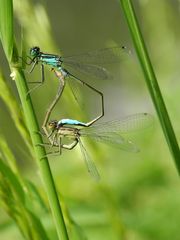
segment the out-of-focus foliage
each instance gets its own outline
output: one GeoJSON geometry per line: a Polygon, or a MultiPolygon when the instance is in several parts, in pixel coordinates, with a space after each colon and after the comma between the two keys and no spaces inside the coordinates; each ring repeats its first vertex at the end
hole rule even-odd
{"type": "MultiPolygon", "coordinates": [[[[101,175],[101,180],[98,184],[90,178],[87,172],[78,148],[68,152],[64,150],[62,155],[51,159],[51,166],[60,193],[63,197],[63,207],[71,239],[112,239],[132,239],[136,240],[153,239],[161,240],[179,239],[180,232],[178,225],[180,218],[180,192],[179,180],[161,130],[155,117],[154,126],[146,130],[133,133],[133,136],[127,136],[141,148],[141,152],[136,154],[126,153],[114,148],[89,142],[85,142],[87,150],[96,163],[101,175]]],[[[40,46],[43,51],[67,55],[82,53],[90,50],[123,44],[131,49],[131,56],[119,64],[108,66],[114,77],[111,81],[97,81],[90,79],[85,79],[104,92],[105,102],[105,113],[104,120],[115,119],[138,112],[146,112],[155,113],[138,63],[133,48],[125,20],[121,12],[117,1],[62,1],[47,2],[41,1],[14,0],[14,8],[16,19],[16,35],[19,51],[22,40],[28,54],[28,49],[33,46],[40,46]]],[[[2,154],[1,159],[14,159],[8,165],[20,183],[23,192],[32,194],[37,206],[33,205],[29,198],[24,206],[21,202],[14,204],[16,193],[10,183],[10,174],[4,179],[1,171],[1,199],[5,199],[4,203],[11,202],[8,206],[3,205],[0,223],[0,238],[4,240],[13,238],[20,239],[19,232],[5,211],[14,219],[10,213],[11,207],[16,208],[20,207],[26,218],[29,212],[38,216],[51,239],[57,239],[53,224],[47,208],[47,200],[33,160],[29,151],[30,147],[29,138],[24,125],[23,117],[19,111],[21,107],[13,81],[9,77],[10,73],[2,52],[1,68],[13,93],[16,97],[11,99],[5,90],[1,91],[0,112],[1,135],[6,138],[9,146],[13,153],[9,152],[7,146],[1,142],[0,147],[2,154]],[[31,183],[27,184],[24,179],[28,179],[31,183]],[[13,164],[17,158],[17,166],[13,164]],[[13,105],[13,100],[18,103],[13,105]],[[16,118],[15,112],[20,118],[16,118]],[[8,200],[2,197],[2,193],[8,200]]],[[[174,128],[179,140],[179,100],[180,96],[179,71],[180,57],[179,52],[180,32],[179,28],[180,12],[180,4],[179,0],[169,1],[142,0],[134,2],[140,24],[152,61],[174,128]]],[[[67,86],[63,96],[53,114],[52,119],[73,118],[85,121],[92,118],[97,114],[99,105],[98,100],[88,92],[82,92],[83,108],[79,109],[67,86]]],[[[57,81],[47,66],[46,73],[46,81],[43,87],[32,93],[33,102],[35,107],[40,125],[42,124],[44,114],[56,91],[57,81]]],[[[26,73],[28,81],[35,81],[40,78],[40,70],[37,66],[35,71],[31,75],[26,73]]],[[[31,215],[30,222],[36,220],[31,215]]],[[[18,210],[13,208],[14,214],[18,210]]]]}

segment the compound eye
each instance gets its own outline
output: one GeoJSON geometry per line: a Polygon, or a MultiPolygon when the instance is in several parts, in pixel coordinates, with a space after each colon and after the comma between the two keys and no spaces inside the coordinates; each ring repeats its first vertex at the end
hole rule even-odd
{"type": "Polygon", "coordinates": [[[48,125],[49,128],[51,128],[55,125],[54,124],[50,122],[48,125]]]}
{"type": "Polygon", "coordinates": [[[55,128],[57,124],[57,121],[52,121],[48,123],[48,127],[51,128],[55,128]]]}
{"type": "Polygon", "coordinates": [[[30,55],[33,57],[37,56],[40,52],[40,48],[36,46],[36,47],[31,48],[30,51],[30,55]]]}

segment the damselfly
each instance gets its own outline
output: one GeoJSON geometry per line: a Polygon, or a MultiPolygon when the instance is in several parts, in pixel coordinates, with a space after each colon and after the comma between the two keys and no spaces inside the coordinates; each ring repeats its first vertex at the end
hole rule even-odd
{"type": "Polygon", "coordinates": [[[31,48],[30,51],[31,60],[29,64],[33,64],[32,65],[30,72],[32,72],[37,64],[40,63],[41,65],[42,78],[40,83],[44,83],[44,64],[56,69],[62,72],[65,77],[68,75],[69,77],[73,77],[78,78],[74,76],[67,70],[68,68],[69,67],[75,69],[82,73],[87,74],[98,79],[107,79],[111,77],[108,71],[103,67],[101,65],[110,63],[114,63],[118,62],[123,58],[121,57],[125,56],[131,52],[124,46],[119,47],[107,48],[97,50],[83,54],[72,56],[67,57],[63,57],[58,55],[41,52],[39,47],[35,47],[31,48]],[[64,69],[63,64],[67,65],[64,69]]]}
{"type": "MultiPolygon", "coordinates": [[[[98,90],[85,82],[78,77],[71,73],[68,69],[68,67],[72,68],[80,72],[91,76],[100,79],[109,79],[111,75],[109,73],[104,67],[100,66],[104,64],[111,63],[119,62],[123,56],[127,55],[129,52],[124,46],[120,47],[108,48],[98,50],[74,56],[64,57],[57,55],[41,52],[39,47],[36,46],[30,49],[31,60],[29,64],[33,64],[31,68],[30,73],[34,70],[35,66],[39,63],[41,64],[41,73],[42,77],[40,82],[32,82],[35,83],[40,83],[36,86],[30,90],[30,92],[43,84],[45,79],[44,69],[44,65],[49,65],[53,70],[55,67],[55,75],[59,78],[60,82],[60,86],[57,93],[55,98],[51,105],[48,109],[46,113],[45,119],[42,127],[46,132],[46,126],[49,118],[52,111],[59,99],[61,95],[65,85],[65,79],[68,78],[68,82],[71,83],[71,80],[75,80],[91,89],[93,91],[100,95],[102,104],[101,109],[101,114],[92,121],[90,122],[91,124],[95,122],[99,119],[104,115],[104,105],[103,94],[98,90]],[[62,66],[65,64],[65,68],[62,66]]],[[[71,88],[74,94],[73,86],[71,88]]]]}
{"type": "Polygon", "coordinates": [[[84,123],[77,120],[67,119],[63,119],[59,121],[54,120],[49,122],[48,126],[51,130],[51,135],[52,137],[49,143],[45,143],[53,147],[58,147],[58,151],[52,152],[49,154],[61,154],[62,148],[70,150],[72,149],[79,143],[80,148],[84,158],[88,171],[95,179],[99,179],[99,174],[93,161],[89,157],[85,148],[82,143],[81,138],[86,137],[90,138],[93,140],[116,146],[120,149],[130,152],[138,152],[139,150],[137,146],[131,141],[123,137],[123,133],[127,133],[131,131],[139,130],[147,127],[151,125],[153,121],[153,117],[147,113],[141,113],[137,114],[131,115],[121,120],[117,120],[96,124],[89,127],[84,123]],[[68,144],[64,144],[63,141],[64,137],[69,139],[73,141],[68,144]],[[78,126],[83,128],[77,128],[78,126]]]}

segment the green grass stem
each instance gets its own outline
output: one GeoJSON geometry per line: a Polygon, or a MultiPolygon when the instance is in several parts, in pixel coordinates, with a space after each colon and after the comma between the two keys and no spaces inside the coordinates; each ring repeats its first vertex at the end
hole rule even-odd
{"type": "Polygon", "coordinates": [[[55,185],[53,178],[48,160],[46,154],[44,146],[40,146],[37,144],[43,144],[42,138],[39,133],[39,129],[38,124],[35,113],[30,96],[27,96],[28,89],[24,74],[20,67],[19,67],[17,62],[18,56],[15,44],[13,44],[13,38],[14,34],[13,29],[13,5],[12,0],[2,0],[0,3],[0,34],[3,47],[13,75],[13,79],[15,80],[24,113],[27,126],[29,130],[32,141],[37,159],[38,164],[48,197],[50,206],[52,211],[57,232],[59,239],[64,240],[68,240],[68,236],[63,216],[55,185]]]}
{"type": "Polygon", "coordinates": [[[63,217],[55,185],[47,157],[45,156],[46,154],[45,150],[43,146],[38,146],[38,144],[43,144],[42,138],[40,134],[38,133],[39,129],[36,117],[30,97],[27,98],[27,94],[28,90],[25,78],[23,71],[19,68],[15,67],[12,67],[12,71],[15,77],[15,80],[18,91],[21,101],[26,121],[30,134],[35,151],[36,156],[37,156],[39,168],[41,172],[41,174],[46,190],[48,196],[49,202],[54,218],[59,239],[67,240],[69,238],[68,237],[63,217]]]}
{"type": "Polygon", "coordinates": [[[162,95],[151,62],[143,37],[141,32],[136,14],[133,7],[132,1],[128,0],[120,0],[129,28],[134,44],[135,48],[145,79],[153,102],[158,115],[159,119],[161,125],[168,145],[172,155],[175,161],[178,172],[180,175],[180,155],[179,148],[175,134],[168,114],[162,95]]]}

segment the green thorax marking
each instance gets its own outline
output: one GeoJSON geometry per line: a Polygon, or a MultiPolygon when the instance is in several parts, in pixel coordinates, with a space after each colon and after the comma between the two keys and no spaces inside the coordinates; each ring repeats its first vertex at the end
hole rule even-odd
{"type": "Polygon", "coordinates": [[[53,67],[60,67],[62,63],[60,60],[60,57],[57,55],[47,54],[41,53],[39,57],[38,57],[40,62],[44,64],[45,64],[49,65],[53,67]]]}

